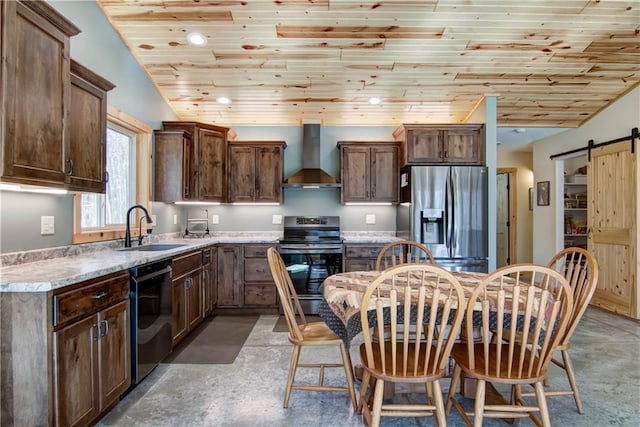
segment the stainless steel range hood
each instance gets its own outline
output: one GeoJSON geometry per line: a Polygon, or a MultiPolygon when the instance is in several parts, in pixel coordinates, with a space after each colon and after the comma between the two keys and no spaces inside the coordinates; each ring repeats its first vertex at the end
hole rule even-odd
{"type": "Polygon", "coordinates": [[[303,168],[296,172],[285,180],[283,187],[316,188],[321,188],[342,187],[335,178],[320,168],[320,124],[303,124],[302,160],[303,168]]]}

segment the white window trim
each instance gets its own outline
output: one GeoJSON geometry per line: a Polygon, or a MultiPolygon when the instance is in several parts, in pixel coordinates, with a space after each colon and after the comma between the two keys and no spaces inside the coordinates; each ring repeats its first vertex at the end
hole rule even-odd
{"type": "MultiPolygon", "coordinates": [[[[136,134],[136,171],[135,182],[136,188],[135,203],[145,206],[151,215],[151,206],[150,202],[152,191],[151,173],[152,161],[152,128],[140,121],[110,106],[107,111],[107,122],[118,126],[136,134]]],[[[80,194],[74,194],[74,229],[72,241],[74,244],[123,239],[125,232],[124,226],[116,227],[108,227],[82,232],[80,209],[80,194]]],[[[136,224],[139,219],[139,213],[137,209],[131,223],[136,224]]],[[[132,228],[132,236],[137,234],[137,229],[132,228]]]]}

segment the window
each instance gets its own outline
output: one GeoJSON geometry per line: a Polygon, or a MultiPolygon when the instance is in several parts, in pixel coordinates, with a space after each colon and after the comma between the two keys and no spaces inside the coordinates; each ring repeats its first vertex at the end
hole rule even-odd
{"type": "Polygon", "coordinates": [[[124,225],[126,221],[125,216],[126,210],[133,204],[135,189],[135,157],[136,153],[135,146],[136,139],[134,133],[115,126],[109,122],[107,130],[106,147],[106,167],[108,174],[108,180],[106,186],[106,194],[88,193],[81,194],[81,230],[86,230],[98,228],[107,228],[120,225],[124,225]]]}
{"type": "MultiPolygon", "coordinates": [[[[125,216],[128,208],[137,203],[143,204],[149,208],[150,184],[150,161],[151,129],[144,124],[122,113],[110,108],[108,114],[106,146],[106,165],[108,176],[105,194],[89,193],[77,193],[74,198],[74,232],[73,243],[80,243],[123,238],[126,220],[125,216]]],[[[138,219],[132,218],[132,222],[138,219]]]]}

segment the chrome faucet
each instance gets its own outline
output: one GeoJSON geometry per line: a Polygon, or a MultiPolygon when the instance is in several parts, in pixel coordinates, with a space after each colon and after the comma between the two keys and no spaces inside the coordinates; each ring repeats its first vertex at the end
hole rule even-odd
{"type": "Polygon", "coordinates": [[[131,247],[131,242],[130,219],[130,215],[131,211],[137,208],[141,209],[145,215],[143,218],[145,219],[147,223],[152,223],[152,220],[148,212],[144,206],[137,204],[129,208],[126,214],[126,226],[124,242],[124,247],[131,247]]]}

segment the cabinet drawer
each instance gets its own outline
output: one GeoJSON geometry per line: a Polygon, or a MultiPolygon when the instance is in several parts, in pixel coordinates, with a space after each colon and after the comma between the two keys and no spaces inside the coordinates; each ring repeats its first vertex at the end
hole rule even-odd
{"type": "Polygon", "coordinates": [[[244,245],[244,258],[267,258],[267,251],[270,246],[268,245],[244,245]]]}
{"type": "Polygon", "coordinates": [[[118,301],[128,298],[129,292],[129,272],[122,272],[112,275],[87,282],[85,286],[79,287],[70,291],[64,292],[53,296],[53,320],[54,326],[61,325],[72,320],[92,314],[118,301]]]}
{"type": "Polygon", "coordinates": [[[202,264],[202,255],[200,251],[196,251],[188,254],[178,256],[172,259],[172,276],[175,278],[195,269],[200,268],[202,264]]]}
{"type": "Polygon", "coordinates": [[[268,263],[267,259],[259,258],[251,258],[245,259],[244,266],[244,282],[271,282],[273,281],[270,269],[268,263]]]}
{"type": "Polygon", "coordinates": [[[250,285],[245,285],[244,290],[244,305],[276,305],[277,300],[276,299],[277,292],[274,284],[254,284],[250,285]]]}
{"type": "Polygon", "coordinates": [[[344,252],[346,258],[376,258],[382,247],[383,246],[377,245],[352,245],[346,244],[344,252]]]}

